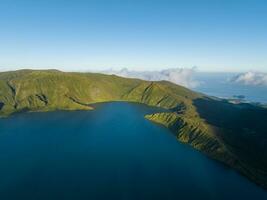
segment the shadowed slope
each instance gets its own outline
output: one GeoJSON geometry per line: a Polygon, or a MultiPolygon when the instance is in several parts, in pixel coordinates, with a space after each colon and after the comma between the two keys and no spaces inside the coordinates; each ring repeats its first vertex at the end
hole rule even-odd
{"type": "Polygon", "coordinates": [[[181,142],[187,143],[210,156],[227,164],[238,170],[255,182],[267,188],[267,167],[266,160],[267,154],[266,150],[267,140],[266,130],[267,126],[267,110],[259,107],[246,104],[234,105],[218,99],[211,98],[166,81],[153,82],[134,79],[123,78],[118,76],[89,73],[67,73],[54,70],[39,71],[29,70],[22,70],[20,71],[0,73],[0,114],[2,116],[26,110],[31,111],[50,111],[59,109],[66,110],[85,110],[92,109],[91,104],[99,102],[116,101],[125,101],[143,103],[148,105],[161,107],[169,110],[170,112],[147,115],[146,118],[155,122],[163,124],[171,130],[181,142]]]}
{"type": "Polygon", "coordinates": [[[266,187],[267,173],[267,110],[263,108],[249,104],[244,104],[234,105],[224,101],[215,101],[207,98],[194,100],[194,103],[197,108],[197,110],[200,114],[201,118],[205,119],[207,123],[218,128],[220,131],[220,137],[225,145],[235,156],[241,164],[241,171],[255,179],[259,179],[266,187]]]}

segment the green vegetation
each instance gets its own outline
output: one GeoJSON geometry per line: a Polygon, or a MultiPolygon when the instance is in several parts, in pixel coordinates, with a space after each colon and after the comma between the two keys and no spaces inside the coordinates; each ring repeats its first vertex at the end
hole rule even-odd
{"type": "Polygon", "coordinates": [[[234,168],[261,186],[267,188],[267,110],[261,106],[253,105],[244,103],[235,105],[223,100],[209,97],[192,91],[180,86],[164,81],[156,82],[152,82],[135,79],[130,79],[109,75],[89,73],[67,73],[54,70],[37,71],[31,70],[19,70],[21,71],[7,72],[0,73],[0,116],[7,116],[15,112],[30,111],[76,110],[85,110],[92,109],[91,104],[99,102],[116,101],[125,101],[143,103],[148,105],[161,107],[169,110],[169,112],[147,115],[146,118],[157,123],[162,124],[171,130],[176,136],[179,141],[189,144],[212,158],[220,161],[234,168]]]}
{"type": "Polygon", "coordinates": [[[165,108],[173,108],[193,98],[197,98],[199,95],[186,89],[167,82],[150,82],[133,79],[128,79],[110,75],[86,73],[67,73],[54,70],[39,71],[27,70],[20,70],[20,71],[0,73],[0,99],[1,105],[0,115],[7,115],[24,110],[37,111],[46,111],[58,109],[66,110],[85,109],[91,109],[90,104],[98,102],[113,101],[128,101],[144,103],[149,105],[158,106],[165,108]]]}

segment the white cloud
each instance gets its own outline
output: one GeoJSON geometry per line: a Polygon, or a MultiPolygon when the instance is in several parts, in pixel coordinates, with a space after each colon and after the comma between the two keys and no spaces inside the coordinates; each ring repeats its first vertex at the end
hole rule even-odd
{"type": "Polygon", "coordinates": [[[245,85],[252,85],[257,86],[262,85],[267,86],[267,73],[255,72],[247,72],[238,75],[232,79],[232,83],[233,82],[245,85]]]}
{"type": "Polygon", "coordinates": [[[131,71],[126,68],[124,68],[120,70],[114,70],[110,69],[110,70],[101,71],[101,73],[108,74],[112,74],[124,77],[132,78],[136,78],[151,81],[157,81],[164,80],[172,82],[176,84],[184,86],[190,88],[195,88],[200,83],[194,79],[194,75],[196,71],[196,70],[195,66],[194,68],[181,68],[169,69],[158,71],[131,71]]]}

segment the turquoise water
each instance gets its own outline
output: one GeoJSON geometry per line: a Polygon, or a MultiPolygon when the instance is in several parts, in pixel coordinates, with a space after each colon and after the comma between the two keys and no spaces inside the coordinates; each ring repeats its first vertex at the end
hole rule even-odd
{"type": "Polygon", "coordinates": [[[223,199],[267,199],[267,192],[258,187],[230,169],[221,164],[209,159],[199,152],[186,145],[179,143],[170,131],[145,119],[143,115],[157,111],[144,105],[125,103],[107,103],[98,105],[95,111],[85,111],[18,114],[5,119],[0,119],[0,200],[10,200],[15,199],[24,200],[85,199],[138,199],[223,199]]]}

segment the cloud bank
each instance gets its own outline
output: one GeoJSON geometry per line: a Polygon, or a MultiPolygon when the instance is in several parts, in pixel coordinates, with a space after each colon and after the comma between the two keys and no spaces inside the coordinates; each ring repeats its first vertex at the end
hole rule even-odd
{"type": "Polygon", "coordinates": [[[267,86],[267,73],[255,72],[245,72],[247,73],[243,73],[236,76],[231,80],[232,82],[241,84],[245,85],[260,86],[267,86]]]}
{"type": "Polygon", "coordinates": [[[126,69],[128,68],[124,68],[120,70],[112,70],[112,69],[104,71],[101,71],[101,73],[108,74],[112,74],[124,77],[131,78],[136,78],[151,81],[157,81],[164,80],[172,82],[176,84],[184,86],[184,87],[193,88],[197,87],[199,83],[194,79],[194,75],[196,71],[196,68],[179,68],[169,69],[158,71],[133,71],[126,69]]]}

